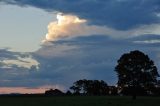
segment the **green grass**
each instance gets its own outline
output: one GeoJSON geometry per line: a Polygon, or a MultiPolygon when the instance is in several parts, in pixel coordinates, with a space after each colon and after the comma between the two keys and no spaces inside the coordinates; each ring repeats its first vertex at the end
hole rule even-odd
{"type": "Polygon", "coordinates": [[[62,97],[0,97],[0,106],[155,106],[160,104],[160,97],[138,97],[137,100],[132,100],[131,97],[127,97],[111,96],[66,96],[62,97]]]}

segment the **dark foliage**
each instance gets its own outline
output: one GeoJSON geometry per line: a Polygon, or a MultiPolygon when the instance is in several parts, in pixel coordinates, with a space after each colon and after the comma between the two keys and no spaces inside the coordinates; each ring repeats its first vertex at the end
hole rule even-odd
{"type": "Polygon", "coordinates": [[[72,89],[74,93],[75,94],[79,95],[77,94],[88,95],[105,95],[109,93],[109,89],[107,83],[105,83],[105,82],[101,80],[102,81],[96,80],[90,80],[82,79],[84,80],[79,80],[75,82],[74,83],[72,87],[70,87],[71,91],[72,89]]]}
{"type": "Polygon", "coordinates": [[[45,95],[56,96],[61,96],[65,94],[61,91],[57,89],[52,90],[54,89],[50,89],[50,90],[45,91],[45,95]]]}
{"type": "Polygon", "coordinates": [[[136,96],[139,91],[137,91],[143,88],[145,93],[145,91],[149,92],[156,84],[157,83],[157,79],[155,79],[159,76],[157,71],[157,67],[155,66],[153,61],[149,59],[149,57],[142,52],[141,52],[137,50],[136,51],[132,51],[129,53],[123,54],[118,61],[118,63],[116,67],[115,68],[116,73],[117,71],[118,79],[118,87],[122,89],[129,89],[129,91],[126,91],[132,93],[134,97],[136,96]]]}
{"type": "Polygon", "coordinates": [[[113,86],[109,86],[109,94],[112,95],[118,95],[118,92],[117,87],[113,86]]]}
{"type": "Polygon", "coordinates": [[[70,96],[71,95],[72,95],[71,91],[68,90],[66,93],[66,95],[70,96]]]}
{"type": "Polygon", "coordinates": [[[133,94],[133,90],[137,91],[136,92],[136,95],[140,96],[144,96],[147,95],[147,90],[143,87],[137,86],[139,87],[133,88],[135,87],[124,87],[121,92],[121,94],[126,95],[132,95],[133,94]]]}

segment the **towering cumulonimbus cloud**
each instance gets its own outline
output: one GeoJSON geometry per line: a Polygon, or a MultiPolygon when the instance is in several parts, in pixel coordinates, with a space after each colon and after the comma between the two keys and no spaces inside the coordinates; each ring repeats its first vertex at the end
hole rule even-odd
{"type": "Polygon", "coordinates": [[[77,16],[69,15],[64,15],[60,13],[58,13],[57,16],[57,20],[58,21],[49,23],[48,28],[48,33],[46,35],[46,41],[54,41],[60,38],[66,37],[69,36],[78,35],[83,34],[82,30],[84,30],[83,27],[86,24],[83,24],[87,21],[83,19],[79,19],[77,16]]]}
{"type": "Polygon", "coordinates": [[[77,16],[69,14],[67,14],[57,13],[57,21],[50,22],[48,26],[48,31],[46,35],[44,40],[42,41],[43,43],[49,41],[56,41],[63,38],[71,38],[79,36],[99,35],[105,35],[109,36],[113,38],[121,38],[132,37],[140,35],[149,34],[158,34],[160,33],[158,29],[159,29],[160,25],[156,24],[149,25],[125,31],[118,30],[110,28],[106,26],[90,25],[86,19],[81,19],[77,16]]]}
{"type": "Polygon", "coordinates": [[[57,13],[57,21],[50,22],[48,26],[48,33],[46,35],[45,39],[42,41],[43,43],[47,41],[54,41],[58,40],[62,38],[71,38],[79,36],[83,36],[96,35],[98,34],[103,35],[113,35],[113,38],[115,34],[116,36],[118,32],[119,34],[119,36],[124,35],[124,33],[121,34],[121,32],[107,27],[94,25],[90,25],[88,24],[86,19],[81,19],[77,16],[69,14],[65,15],[67,14],[57,13]]]}

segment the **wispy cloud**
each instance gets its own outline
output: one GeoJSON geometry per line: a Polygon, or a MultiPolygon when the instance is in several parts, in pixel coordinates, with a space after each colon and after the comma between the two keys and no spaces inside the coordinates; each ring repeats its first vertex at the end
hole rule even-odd
{"type": "Polygon", "coordinates": [[[38,67],[39,63],[34,59],[33,58],[31,54],[27,53],[13,52],[6,49],[1,49],[0,52],[0,64],[2,65],[2,69],[3,67],[7,68],[7,67],[9,68],[13,66],[21,67],[24,68],[29,69],[33,66],[37,67],[35,68],[38,69],[38,67]]]}
{"type": "Polygon", "coordinates": [[[138,43],[147,44],[155,44],[160,43],[160,40],[154,39],[152,40],[148,40],[138,41],[134,41],[134,43],[138,43]]]}
{"type": "Polygon", "coordinates": [[[1,64],[5,64],[3,66],[7,67],[11,67],[15,65],[18,67],[23,67],[29,69],[33,66],[35,66],[35,67],[38,71],[39,66],[38,68],[39,63],[35,60],[31,58],[33,57],[21,58],[23,57],[16,57],[18,58],[14,60],[12,59],[5,59],[1,61],[0,62],[1,64]]]}

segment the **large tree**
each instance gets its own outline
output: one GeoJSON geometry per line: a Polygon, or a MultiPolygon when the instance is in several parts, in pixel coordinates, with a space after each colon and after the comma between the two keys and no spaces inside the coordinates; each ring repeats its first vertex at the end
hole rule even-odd
{"type": "Polygon", "coordinates": [[[153,61],[151,61],[147,54],[146,56],[143,52],[136,50],[135,51],[131,51],[130,53],[123,54],[118,61],[118,63],[116,67],[115,68],[116,73],[117,71],[118,79],[118,86],[123,89],[123,88],[128,87],[132,88],[133,99],[136,99],[136,88],[140,88],[139,87],[143,88],[148,89],[156,84],[158,75],[159,75],[157,71],[157,67],[155,66],[153,61]]]}

